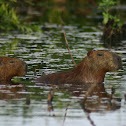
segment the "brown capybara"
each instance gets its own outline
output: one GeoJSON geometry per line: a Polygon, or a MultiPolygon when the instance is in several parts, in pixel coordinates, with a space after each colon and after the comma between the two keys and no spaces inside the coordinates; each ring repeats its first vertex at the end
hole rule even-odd
{"type": "Polygon", "coordinates": [[[121,68],[122,68],[122,64],[121,57],[119,56],[115,53],[107,51],[101,50],[99,51],[88,51],[87,55],[80,63],[75,66],[73,70],[66,72],[62,72],[54,73],[47,75],[41,77],[35,80],[36,83],[40,83],[55,84],[65,84],[63,83],[69,84],[73,84],[96,83],[101,83],[105,80],[104,79],[106,72],[113,71],[115,71],[121,68]]]}
{"type": "Polygon", "coordinates": [[[11,77],[18,76],[24,76],[27,72],[27,64],[23,61],[22,61],[19,59],[12,58],[8,57],[0,57],[0,81],[9,81],[13,78],[11,77]]]}

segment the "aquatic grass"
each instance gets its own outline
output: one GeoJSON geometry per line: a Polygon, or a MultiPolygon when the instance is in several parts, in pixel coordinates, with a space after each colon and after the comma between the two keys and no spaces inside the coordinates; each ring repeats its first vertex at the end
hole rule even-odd
{"type": "Polygon", "coordinates": [[[34,24],[31,25],[25,24],[24,23],[20,21],[20,17],[17,13],[17,8],[16,8],[11,5],[12,3],[16,3],[18,1],[14,0],[9,1],[11,2],[4,2],[0,1],[0,20],[1,18],[0,23],[0,31],[9,31],[18,30],[23,32],[27,31],[28,32],[32,32],[34,31],[41,32],[40,26],[39,28],[38,25],[34,24]]]}
{"type": "Polygon", "coordinates": [[[113,15],[111,11],[113,10],[111,9],[114,9],[117,4],[117,1],[111,0],[103,0],[99,3],[99,7],[97,7],[101,10],[102,10],[103,19],[103,23],[104,25],[108,23],[109,20],[113,20],[114,22],[113,26],[112,27],[113,29],[116,28],[117,24],[120,28],[122,25],[122,23],[117,14],[114,13],[113,15]]]}

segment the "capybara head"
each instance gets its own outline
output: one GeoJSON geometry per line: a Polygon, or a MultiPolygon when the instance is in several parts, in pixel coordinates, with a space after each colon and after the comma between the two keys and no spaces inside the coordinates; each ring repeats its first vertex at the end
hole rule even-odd
{"type": "Polygon", "coordinates": [[[122,68],[122,64],[121,57],[119,56],[115,53],[107,51],[101,50],[99,51],[88,51],[87,55],[82,62],[75,67],[74,71],[76,74],[78,79],[79,77],[81,81],[87,83],[100,83],[104,81],[104,79],[106,72],[116,71],[121,68],[122,68]]]}
{"type": "Polygon", "coordinates": [[[22,61],[19,59],[12,58],[8,57],[0,57],[0,81],[9,81],[13,78],[11,77],[18,76],[24,76],[27,72],[27,64],[23,61],[22,61]]]}
{"type": "Polygon", "coordinates": [[[122,68],[122,64],[121,57],[115,53],[107,51],[102,50],[100,51],[88,51],[87,55],[88,61],[87,59],[89,66],[90,64],[90,68],[95,69],[101,69],[107,72],[112,71],[116,71],[121,68],[122,68]]]}

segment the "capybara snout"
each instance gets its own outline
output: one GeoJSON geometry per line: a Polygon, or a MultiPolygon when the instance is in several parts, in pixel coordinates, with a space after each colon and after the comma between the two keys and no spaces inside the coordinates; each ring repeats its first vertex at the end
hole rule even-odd
{"type": "Polygon", "coordinates": [[[22,60],[8,57],[0,57],[0,82],[2,80],[6,81],[10,80],[15,76],[24,76],[27,72],[27,64],[23,61],[22,60]]]}
{"type": "Polygon", "coordinates": [[[121,57],[116,54],[113,56],[113,61],[115,64],[116,66],[117,64],[117,70],[120,69],[122,69],[122,64],[121,57]]]}

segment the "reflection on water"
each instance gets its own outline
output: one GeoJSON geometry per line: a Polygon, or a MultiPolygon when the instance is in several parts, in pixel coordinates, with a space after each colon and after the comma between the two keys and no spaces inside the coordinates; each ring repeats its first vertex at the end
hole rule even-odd
{"type": "MultiPolygon", "coordinates": [[[[115,89],[112,89],[112,94],[109,94],[105,91],[104,84],[99,84],[83,85],[72,85],[68,87],[69,86],[65,86],[67,85],[65,84],[61,85],[58,85],[57,88],[58,90],[62,89],[60,90],[65,90],[71,94],[71,95],[76,97],[80,99],[79,103],[80,103],[81,106],[84,111],[89,113],[92,112],[103,112],[112,111],[120,108],[121,104],[121,98],[115,97],[114,95],[115,89]]],[[[48,95],[48,105],[52,107],[53,109],[53,105],[52,102],[56,91],[56,87],[54,85],[52,90],[51,88],[51,90],[48,95]]]]}
{"type": "MultiPolygon", "coordinates": [[[[0,126],[30,126],[28,125],[35,126],[42,124],[44,126],[49,126],[53,125],[58,126],[77,126],[84,125],[89,126],[93,125],[100,126],[112,125],[117,126],[124,126],[126,123],[126,113],[125,100],[124,95],[126,94],[125,75],[126,58],[125,53],[125,41],[122,42],[123,46],[119,46],[111,50],[118,53],[122,56],[123,62],[123,70],[116,72],[107,74],[105,79],[105,83],[94,87],[92,91],[89,90],[91,86],[77,85],[61,85],[57,86],[49,109],[49,107],[47,103],[47,99],[49,98],[49,93],[53,93],[54,86],[40,85],[36,85],[33,81],[35,78],[41,76],[42,72],[47,74],[59,71],[65,71],[72,68],[74,65],[71,60],[66,46],[63,34],[61,30],[60,26],[54,24],[50,25],[49,24],[40,25],[43,30],[42,34],[38,33],[26,34],[16,33],[14,32],[6,34],[0,33],[0,43],[1,55],[3,55],[18,58],[24,60],[28,65],[28,73],[25,77],[21,77],[18,81],[17,77],[12,80],[15,82],[19,82],[19,84],[6,84],[3,81],[0,86],[0,126]],[[85,93],[89,91],[89,95],[85,100],[85,93]]],[[[72,26],[69,25],[64,27],[72,54],[76,62],[77,63],[83,59],[87,55],[87,50],[92,49],[104,49],[103,44],[99,41],[101,33],[99,30],[93,27],[79,27],[78,25],[72,26]],[[91,28],[89,32],[85,32],[87,28],[91,28]]]]}
{"type": "Polygon", "coordinates": [[[19,84],[8,82],[10,83],[6,82],[2,82],[0,85],[0,100],[16,99],[19,99],[23,97],[22,95],[17,92],[19,92],[25,90],[25,89],[23,84],[19,84]]]}

